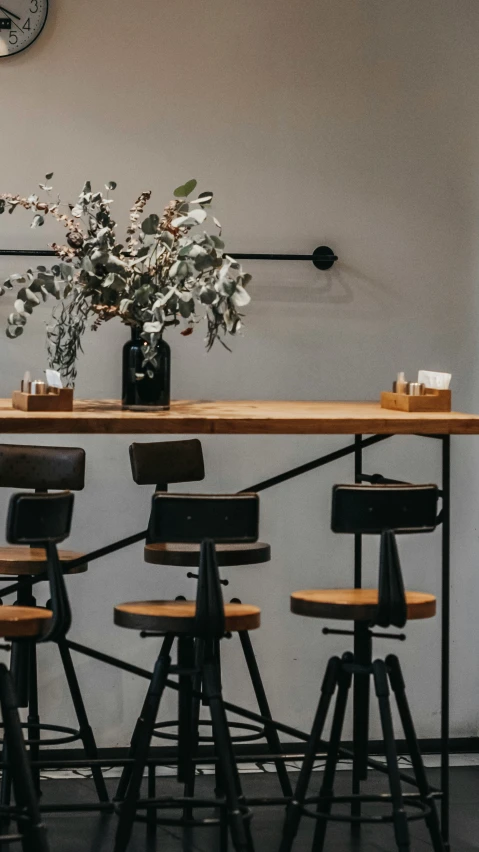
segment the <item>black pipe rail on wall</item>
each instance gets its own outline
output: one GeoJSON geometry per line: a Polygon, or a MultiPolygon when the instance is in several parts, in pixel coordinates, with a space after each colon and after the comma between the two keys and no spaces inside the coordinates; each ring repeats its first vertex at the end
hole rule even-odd
{"type": "MultiPolygon", "coordinates": [[[[317,269],[324,270],[330,269],[339,258],[329,246],[319,246],[314,250],[312,254],[287,254],[265,253],[240,253],[232,252],[230,255],[239,260],[257,260],[290,261],[310,261],[317,269]]],[[[0,249],[0,257],[4,256],[19,257],[25,256],[38,257],[57,257],[56,253],[52,250],[0,249]]]]}

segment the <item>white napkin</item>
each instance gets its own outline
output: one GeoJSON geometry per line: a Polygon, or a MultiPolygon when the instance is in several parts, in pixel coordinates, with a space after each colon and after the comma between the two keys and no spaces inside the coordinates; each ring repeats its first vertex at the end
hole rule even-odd
{"type": "Polygon", "coordinates": [[[452,375],[448,373],[427,371],[425,370],[419,370],[418,375],[418,383],[423,384],[428,388],[447,390],[450,386],[452,375]]]}

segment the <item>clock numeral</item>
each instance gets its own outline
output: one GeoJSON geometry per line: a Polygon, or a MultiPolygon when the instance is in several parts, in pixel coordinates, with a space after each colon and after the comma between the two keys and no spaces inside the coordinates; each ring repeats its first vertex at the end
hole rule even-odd
{"type": "Polygon", "coordinates": [[[11,30],[9,34],[9,44],[14,45],[18,44],[18,36],[16,32],[12,30],[11,30]]]}
{"type": "Polygon", "coordinates": [[[30,8],[30,12],[33,13],[39,12],[38,11],[39,7],[38,2],[38,0],[31,0],[30,8]]]}
{"type": "Polygon", "coordinates": [[[31,27],[30,18],[28,18],[23,26],[23,30],[27,30],[27,31],[31,30],[31,27]]]}

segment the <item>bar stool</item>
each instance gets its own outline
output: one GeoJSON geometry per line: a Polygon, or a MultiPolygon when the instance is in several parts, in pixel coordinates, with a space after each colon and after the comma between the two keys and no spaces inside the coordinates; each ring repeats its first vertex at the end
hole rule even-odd
{"type": "MultiPolygon", "coordinates": [[[[314,852],[323,852],[328,820],[357,822],[389,822],[393,824],[397,849],[401,852],[410,851],[409,820],[423,818],[428,826],[433,849],[437,852],[445,851],[433,793],[427,778],[405,690],[405,686],[398,658],[394,655],[372,661],[372,625],[403,627],[408,619],[423,619],[433,617],[436,611],[436,598],[430,594],[405,591],[402,576],[395,534],[432,532],[437,524],[438,488],[433,485],[338,485],[333,488],[332,528],[335,533],[380,535],[379,589],[328,589],[297,591],[291,595],[291,612],[308,617],[350,620],[362,624],[369,643],[369,660],[357,659],[350,652],[330,659],[323,682],[319,703],[293,798],[287,808],[280,852],[290,852],[302,815],[314,818],[316,823],[313,845],[314,852]],[[385,749],[390,795],[335,796],[333,788],[348,697],[353,675],[368,681],[372,677],[378,702],[385,749]],[[402,791],[391,711],[389,686],[393,690],[415,777],[410,780],[419,792],[405,795],[402,791]],[[308,797],[307,793],[317,749],[321,740],[330,705],[337,689],[337,695],[319,796],[308,797]],[[373,802],[390,803],[391,813],[379,815],[332,813],[334,804],[373,802]]],[[[349,631],[328,629],[323,632],[345,634],[349,631]]],[[[378,634],[396,639],[394,634],[378,634]]]]}
{"type": "MultiPolygon", "coordinates": [[[[216,544],[254,542],[258,535],[259,500],[256,494],[226,495],[190,495],[158,493],[153,497],[149,536],[153,542],[185,542],[200,545],[199,577],[196,601],[150,601],[126,603],[114,607],[114,620],[117,625],[136,630],[153,630],[165,636],[146,698],[131,741],[130,757],[134,762],[126,774],[126,795],[119,807],[119,819],[114,852],[126,852],[138,809],[154,810],[176,806],[183,807],[183,818],[172,823],[190,826],[222,824],[222,820],[201,820],[194,817],[194,807],[218,807],[227,813],[227,821],[236,852],[254,852],[249,825],[250,814],[244,800],[222,697],[220,654],[220,643],[227,632],[257,629],[260,624],[260,609],[256,606],[232,603],[224,605],[216,556],[216,544]],[[140,799],[140,790],[163,691],[171,672],[178,674],[181,700],[179,724],[178,781],[185,784],[186,797],[175,799],[169,797],[140,799]],[[216,754],[224,797],[208,800],[194,798],[195,757],[198,742],[199,698],[209,707],[216,754]],[[180,658],[178,666],[172,668],[170,653],[175,640],[186,642],[190,653],[180,658]]],[[[173,820],[159,817],[154,823],[171,825],[173,820]]],[[[222,850],[227,845],[223,834],[222,850]]]]}
{"type": "MultiPolygon", "coordinates": [[[[205,476],[204,460],[201,442],[197,439],[190,440],[138,443],[130,445],[130,457],[133,479],[138,485],[156,485],[156,491],[167,491],[169,485],[203,480],[205,476]]],[[[200,544],[186,541],[157,541],[148,536],[143,555],[148,564],[165,565],[188,568],[198,568],[200,557],[200,544]]],[[[255,565],[268,562],[271,558],[270,544],[259,541],[243,541],[239,542],[218,542],[215,547],[218,567],[255,565]]],[[[247,668],[261,715],[271,720],[271,713],[249,632],[246,628],[238,633],[247,668]]],[[[235,729],[244,730],[244,734],[235,734],[232,739],[235,744],[249,742],[265,738],[271,755],[281,754],[282,746],[275,727],[261,728],[254,724],[242,722],[234,725],[235,729]]],[[[283,760],[275,758],[274,762],[283,795],[292,796],[291,783],[283,760]]],[[[172,741],[177,741],[177,735],[169,730],[177,725],[177,719],[158,723],[153,736],[172,741]]],[[[125,793],[125,778],[121,779],[115,798],[122,799],[125,793]]],[[[201,735],[200,742],[211,742],[211,736],[201,735]]],[[[184,643],[180,640],[179,652],[182,656],[184,643]]],[[[198,574],[188,571],[187,576],[197,578],[198,574]]],[[[228,585],[228,580],[219,580],[224,585],[228,585]]],[[[241,603],[235,597],[232,602],[241,603]]]]}
{"type": "MultiPolygon", "coordinates": [[[[9,640],[30,645],[39,642],[57,641],[60,636],[66,635],[71,623],[70,609],[63,575],[56,546],[69,535],[73,508],[73,495],[69,493],[50,495],[21,493],[13,495],[10,501],[7,525],[7,540],[14,545],[29,545],[33,543],[44,550],[44,562],[50,586],[52,611],[40,607],[0,606],[0,636],[9,640]]],[[[21,842],[23,852],[49,852],[49,847],[37,800],[35,786],[22,733],[13,679],[5,664],[0,664],[0,703],[2,712],[4,735],[4,759],[11,775],[15,801],[15,807],[2,806],[1,814],[16,819],[19,834],[1,835],[0,843],[21,842]]]]}
{"type": "MultiPolygon", "coordinates": [[[[45,725],[40,722],[38,700],[36,643],[12,640],[11,668],[20,707],[28,707],[28,739],[33,760],[38,760],[40,747],[82,740],[86,758],[96,759],[97,749],[69,649],[63,635],[56,639],[78,723],[78,730],[59,725],[45,725]],[[39,734],[43,730],[60,733],[60,737],[40,740],[39,734]]],[[[31,489],[38,493],[67,490],[80,490],[84,489],[85,465],[85,454],[84,449],[40,446],[0,445],[0,487],[31,489]]],[[[0,576],[15,575],[18,583],[17,606],[36,607],[36,600],[33,594],[33,585],[41,579],[47,579],[47,563],[44,550],[34,542],[31,546],[17,545],[0,548],[0,576]]],[[[70,570],[67,561],[79,559],[82,554],[67,550],[59,550],[58,555],[64,574],[87,572],[87,563],[70,570]]],[[[92,770],[96,790],[100,801],[109,801],[101,769],[96,765],[92,770]]],[[[2,805],[8,805],[10,798],[11,774],[6,770],[2,776],[1,799],[2,805]]],[[[36,769],[34,773],[36,785],[39,791],[39,774],[36,769]]]]}

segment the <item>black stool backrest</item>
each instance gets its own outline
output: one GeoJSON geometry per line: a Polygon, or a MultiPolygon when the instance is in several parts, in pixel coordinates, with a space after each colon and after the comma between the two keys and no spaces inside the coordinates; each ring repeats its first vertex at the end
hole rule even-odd
{"type": "Polygon", "coordinates": [[[166,491],[168,484],[198,481],[203,480],[205,476],[204,461],[201,443],[197,438],[192,440],[134,443],[130,445],[130,457],[133,479],[138,484],[144,484],[155,485],[157,491],[166,491]]]}
{"type": "Polygon", "coordinates": [[[257,541],[259,532],[259,496],[252,493],[229,495],[171,494],[158,492],[153,496],[149,535],[152,542],[201,543],[194,632],[196,636],[206,639],[220,638],[225,633],[224,607],[216,555],[215,543],[243,543],[257,541]]]}
{"type": "Polygon", "coordinates": [[[53,615],[50,629],[41,641],[53,641],[67,634],[71,625],[71,612],[64,577],[57,550],[57,544],[65,540],[70,534],[74,497],[70,492],[52,494],[18,493],[11,497],[9,505],[6,534],[8,542],[12,544],[26,544],[45,548],[46,554],[47,573],[49,581],[53,615]]]}
{"type": "Polygon", "coordinates": [[[392,625],[403,627],[407,620],[407,611],[404,586],[395,534],[433,532],[438,523],[437,508],[439,491],[436,485],[405,485],[399,484],[359,485],[335,485],[333,490],[331,526],[334,532],[354,534],[375,534],[381,537],[379,565],[378,606],[374,623],[384,627],[392,625]]]}
{"type": "Polygon", "coordinates": [[[58,490],[80,490],[84,489],[85,469],[85,453],[83,449],[45,446],[12,445],[0,444],[0,487],[23,488],[28,488],[39,491],[58,490]]]}

